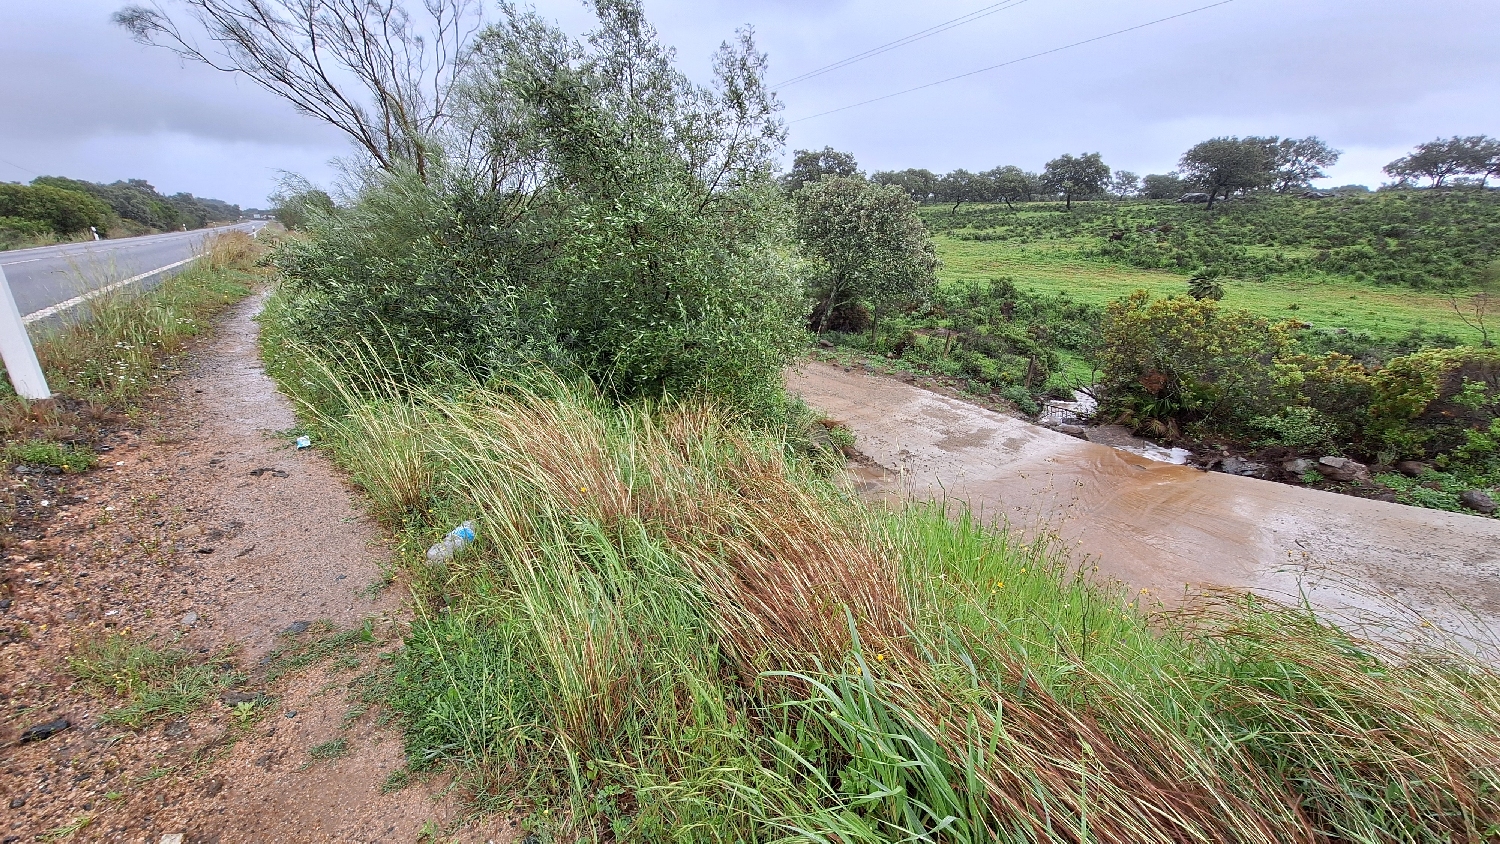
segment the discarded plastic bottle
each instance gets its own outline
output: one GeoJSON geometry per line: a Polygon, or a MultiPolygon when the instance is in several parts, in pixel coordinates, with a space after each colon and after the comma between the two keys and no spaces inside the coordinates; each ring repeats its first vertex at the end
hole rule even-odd
{"type": "Polygon", "coordinates": [[[474,521],[466,521],[451,531],[438,543],[428,549],[426,556],[431,565],[441,565],[445,563],[461,550],[475,541],[474,521]]]}
{"type": "Polygon", "coordinates": [[[310,448],[311,444],[311,438],[308,436],[299,436],[295,442],[296,449],[299,450],[310,448]]]}

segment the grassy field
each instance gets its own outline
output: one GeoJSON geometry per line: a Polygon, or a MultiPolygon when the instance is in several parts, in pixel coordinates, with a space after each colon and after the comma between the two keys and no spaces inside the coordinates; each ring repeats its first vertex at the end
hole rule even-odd
{"type": "MultiPolygon", "coordinates": [[[[1223,303],[1276,320],[1295,319],[1321,329],[1344,329],[1368,334],[1377,339],[1394,339],[1416,331],[1447,334],[1464,343],[1477,345],[1481,336],[1457,318],[1446,295],[1360,282],[1327,274],[1316,280],[1273,277],[1267,281],[1226,280],[1223,303]]],[[[1137,268],[1080,256],[1079,240],[1050,240],[1024,244],[1001,241],[977,241],[939,234],[935,238],[943,265],[939,272],[940,283],[953,284],[1009,276],[1023,290],[1046,293],[1062,292],[1082,302],[1101,304],[1141,288],[1161,296],[1186,294],[1189,274],[1137,268]]]]}

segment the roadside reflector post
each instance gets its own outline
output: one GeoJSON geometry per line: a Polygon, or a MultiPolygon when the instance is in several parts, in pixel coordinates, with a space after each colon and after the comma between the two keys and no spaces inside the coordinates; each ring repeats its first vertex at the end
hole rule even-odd
{"type": "Polygon", "coordinates": [[[30,339],[2,268],[0,268],[0,355],[17,394],[26,400],[44,400],[52,397],[30,339]]]}

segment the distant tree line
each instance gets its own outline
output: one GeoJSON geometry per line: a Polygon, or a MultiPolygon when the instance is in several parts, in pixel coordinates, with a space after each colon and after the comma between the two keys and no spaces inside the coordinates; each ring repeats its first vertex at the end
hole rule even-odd
{"type": "Polygon", "coordinates": [[[120,220],[133,222],[142,227],[161,230],[194,229],[216,222],[234,221],[240,218],[241,210],[238,206],[215,199],[197,197],[187,192],[165,196],[144,179],[132,179],[103,184],[57,176],[41,176],[32,181],[31,186],[45,186],[87,194],[104,203],[120,220]]]}
{"type": "Polygon", "coordinates": [[[102,184],[54,176],[41,176],[28,184],[0,183],[0,250],[96,231],[102,237],[113,231],[129,235],[158,230],[196,229],[212,223],[237,220],[242,215],[239,207],[219,200],[196,197],[186,192],[164,197],[148,182],[138,179],[102,184]]]}
{"type": "MultiPolygon", "coordinates": [[[[1221,136],[1197,143],[1181,155],[1177,171],[1141,177],[1131,171],[1110,169],[1098,153],[1065,154],[1048,162],[1040,173],[1011,164],[976,173],[961,168],[941,175],[925,168],[874,172],[868,179],[877,184],[899,187],[919,203],[947,203],[956,209],[964,203],[1002,203],[1011,208],[1018,202],[1063,201],[1069,210],[1074,200],[1120,199],[1187,200],[1201,202],[1210,209],[1220,200],[1257,192],[1302,193],[1311,190],[1313,181],[1327,177],[1324,169],[1336,164],[1342,154],[1317,137],[1287,138],[1275,136],[1221,136]]],[[[1487,185],[1487,178],[1500,176],[1500,141],[1482,135],[1437,140],[1419,145],[1412,153],[1387,165],[1384,171],[1397,180],[1391,187],[1414,187],[1424,180],[1432,187],[1487,185]]],[[[853,155],[826,147],[821,150],[798,150],[783,184],[790,192],[826,176],[862,176],[853,155]]],[[[1347,186],[1336,191],[1366,190],[1360,186],[1347,186]]]]}

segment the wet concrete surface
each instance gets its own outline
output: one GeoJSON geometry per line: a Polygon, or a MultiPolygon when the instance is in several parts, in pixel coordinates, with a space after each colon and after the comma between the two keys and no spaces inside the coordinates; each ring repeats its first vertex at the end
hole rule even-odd
{"type": "Polygon", "coordinates": [[[821,363],[807,363],[787,375],[788,388],[856,433],[858,450],[870,460],[856,472],[865,495],[965,502],[976,512],[1030,534],[1054,534],[1067,544],[1077,564],[1098,564],[1100,573],[1173,602],[1206,589],[1232,587],[1291,602],[1305,600],[1327,617],[1380,638],[1427,638],[1441,630],[1487,648],[1500,638],[1500,520],[1385,503],[1163,463],[1062,434],[891,379],[821,363]]]}

